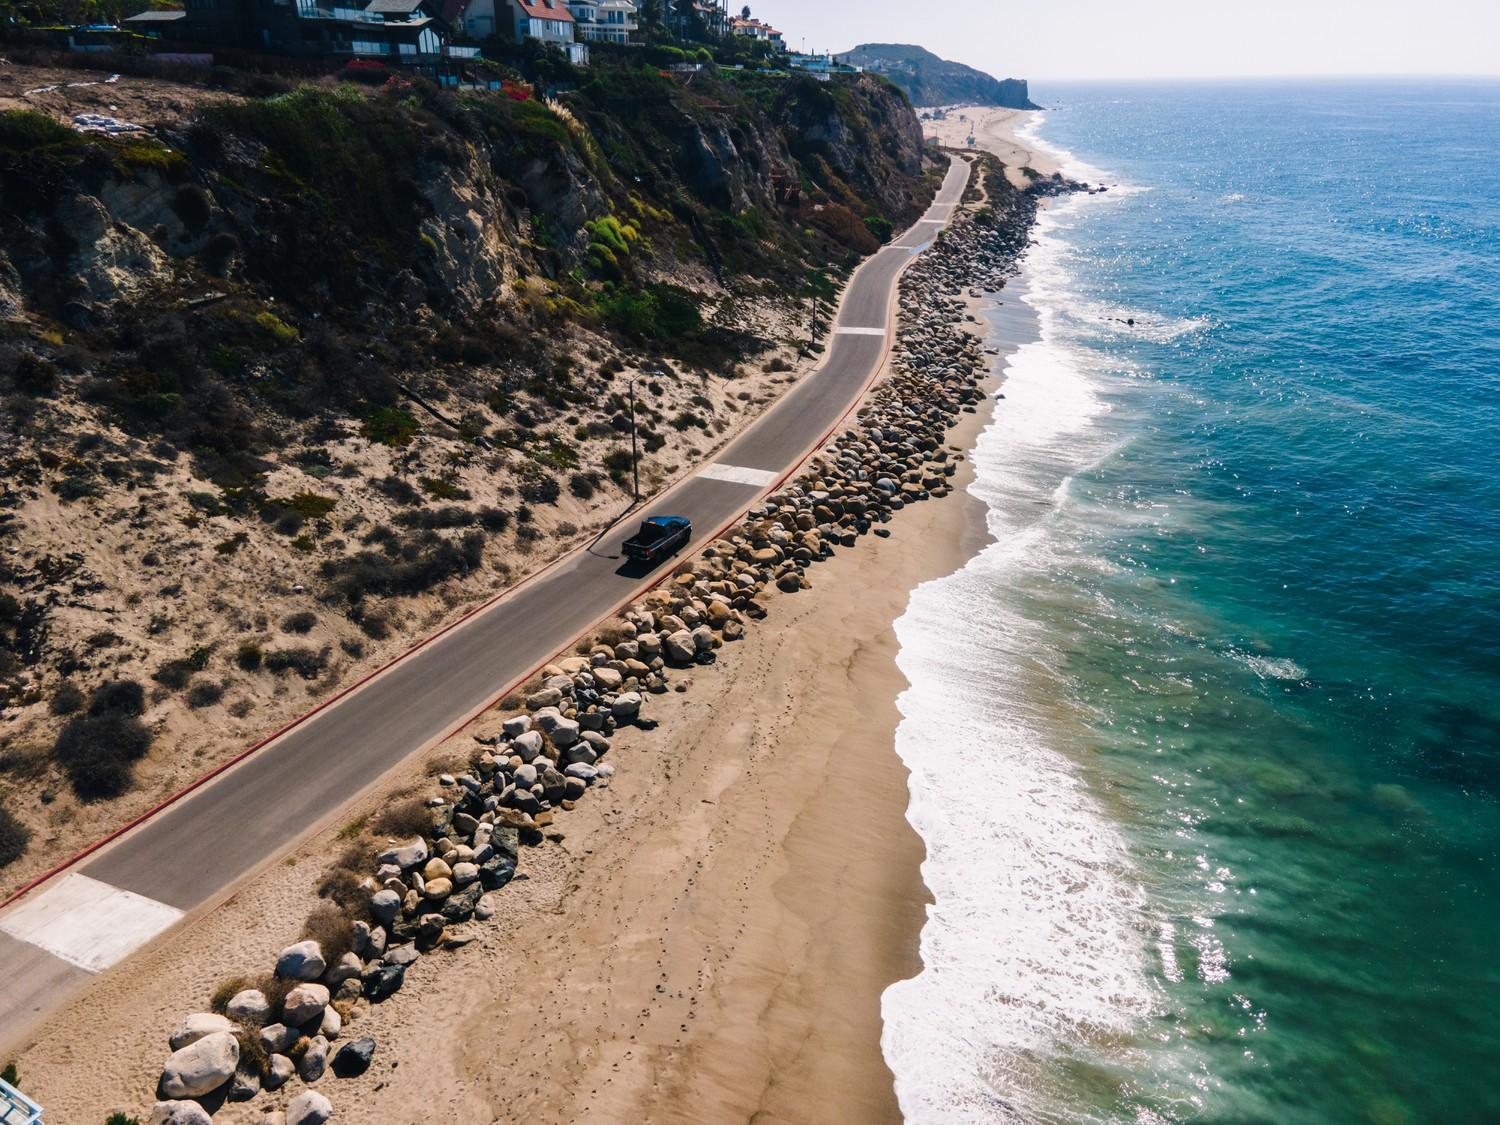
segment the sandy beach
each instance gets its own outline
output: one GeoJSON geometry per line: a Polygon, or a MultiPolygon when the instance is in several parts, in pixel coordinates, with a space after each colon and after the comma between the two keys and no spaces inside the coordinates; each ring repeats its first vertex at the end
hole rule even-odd
{"type": "Polygon", "coordinates": [[[1021,170],[1028,166],[1046,178],[1061,170],[1057,160],[1018,133],[1035,111],[979,106],[945,107],[945,120],[922,120],[925,135],[936,138],[943,146],[959,149],[978,149],[990,152],[1006,164],[1008,177],[1015,186],[1025,188],[1030,181],[1021,170]],[[970,146],[968,139],[972,132],[975,143],[970,146]]]}

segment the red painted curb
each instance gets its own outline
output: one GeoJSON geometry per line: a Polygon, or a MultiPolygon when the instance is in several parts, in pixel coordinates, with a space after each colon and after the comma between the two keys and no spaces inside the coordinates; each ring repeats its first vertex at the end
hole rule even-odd
{"type": "MultiPolygon", "coordinates": [[[[72,867],[239,764],[280,737],[353,694],[386,671],[541,578],[586,548],[581,546],[556,559],[515,586],[507,588],[395,656],[303,714],[291,720],[64,861],[37,876],[0,901],[1,911],[50,879],[72,867]]],[[[750,508],[781,487],[846,423],[884,371],[894,346],[897,318],[890,314],[899,300],[899,279],[920,254],[912,253],[896,273],[888,310],[888,324],[880,359],[844,412],[780,477],[763,489],[686,557],[691,559],[733,527],[750,508]]],[[[535,667],[493,695],[485,704],[408,754],[407,758],[458,733],[599,625],[667,580],[674,572],[669,570],[623,599],[535,667]]],[[[695,479],[691,473],[660,495],[666,497],[695,479]]],[[[837,312],[829,331],[836,333],[837,312]]],[[[952,207],[962,205],[962,194],[952,207]]],[[[915,229],[916,222],[902,236],[915,229]]]]}

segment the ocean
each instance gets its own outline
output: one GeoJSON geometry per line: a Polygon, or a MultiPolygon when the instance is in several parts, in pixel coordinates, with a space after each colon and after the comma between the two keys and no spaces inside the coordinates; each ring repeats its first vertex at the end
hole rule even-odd
{"type": "Polygon", "coordinates": [[[906,678],[897,748],[912,773],[910,819],[928,845],[922,876],[936,898],[921,938],[922,973],[885,993],[883,1045],[909,1122],[1492,1122],[1500,1119],[1500,295],[1500,82],[1335,82],[1042,86],[1030,135],[1108,193],[1068,198],[1045,210],[1022,277],[1000,299],[1036,318],[1037,336],[1008,356],[998,413],[973,454],[993,542],[956,574],[918,588],[897,628],[906,678]]]}

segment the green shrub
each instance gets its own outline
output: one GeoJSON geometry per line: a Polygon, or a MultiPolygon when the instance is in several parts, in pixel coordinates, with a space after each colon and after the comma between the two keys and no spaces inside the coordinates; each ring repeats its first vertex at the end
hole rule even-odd
{"type": "Polygon", "coordinates": [[[85,698],[81,690],[75,685],[71,683],[63,683],[55,694],[49,705],[49,712],[53,715],[58,716],[71,715],[81,710],[84,706],[85,698]]]}
{"type": "Polygon", "coordinates": [[[140,1125],[139,1118],[120,1112],[113,1112],[106,1120],[105,1125],[140,1125]]]}
{"type": "Polygon", "coordinates": [[[217,704],[222,698],[226,690],[224,684],[218,681],[201,679],[193,682],[186,695],[187,705],[192,709],[200,709],[217,704]]]}
{"type": "Polygon", "coordinates": [[[303,611],[288,616],[282,621],[281,626],[282,631],[287,633],[304,634],[308,633],[317,623],[317,615],[310,611],[303,611]]]}
{"type": "Polygon", "coordinates": [[[14,377],[17,388],[29,394],[44,396],[54,394],[60,386],[60,379],[57,367],[52,361],[29,352],[22,352],[17,359],[14,371],[14,377]]]}
{"type": "Polygon", "coordinates": [[[23,856],[31,839],[30,829],[15,818],[4,805],[0,805],[0,868],[4,868],[23,856]]]}
{"type": "Polygon", "coordinates": [[[385,554],[369,550],[324,563],[320,571],[333,592],[351,605],[356,605],[368,594],[399,596],[420,593],[453,576],[470,573],[480,565],[483,557],[484,534],[472,530],[457,542],[426,532],[386,544],[385,554]]]}
{"type": "Polygon", "coordinates": [[[305,645],[287,649],[272,651],[265,654],[264,663],[267,669],[278,675],[288,671],[295,671],[301,678],[309,680],[316,679],[327,666],[330,650],[326,647],[321,650],[315,650],[305,645]]]}
{"type": "Polygon", "coordinates": [[[283,346],[287,346],[298,341],[299,335],[297,329],[287,324],[269,310],[263,310],[255,315],[254,320],[255,324],[266,333],[277,343],[283,346]]]}
{"type": "Polygon", "coordinates": [[[133,763],[145,755],[153,739],[151,731],[136,717],[119,713],[75,717],[61,730],[52,753],[81,800],[90,801],[118,797],[130,789],[133,778],[133,763]]]}
{"type": "Polygon", "coordinates": [[[381,407],[363,422],[362,433],[368,440],[392,446],[405,446],[413,440],[419,428],[416,419],[406,411],[396,407],[381,407]]]}
{"type": "Polygon", "coordinates": [[[263,660],[263,651],[260,645],[253,641],[246,641],[239,645],[236,656],[236,661],[239,667],[246,671],[254,671],[260,668],[263,660]]]}
{"type": "Polygon", "coordinates": [[[134,681],[110,681],[96,687],[90,695],[88,710],[89,715],[95,717],[109,715],[139,716],[145,711],[145,693],[142,685],[134,681]]]}
{"type": "Polygon", "coordinates": [[[0,113],[0,151],[21,154],[37,150],[79,148],[85,143],[81,135],[43,113],[30,110],[11,110],[0,113]]]}
{"type": "Polygon", "coordinates": [[[871,215],[864,218],[863,222],[872,235],[881,243],[889,242],[894,232],[893,225],[890,220],[878,215],[871,215]]]}

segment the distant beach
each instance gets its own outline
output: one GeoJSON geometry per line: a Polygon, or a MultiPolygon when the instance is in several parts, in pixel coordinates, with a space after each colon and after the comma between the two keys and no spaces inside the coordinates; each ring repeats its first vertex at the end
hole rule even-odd
{"type": "Polygon", "coordinates": [[[1030,182],[1021,169],[1029,167],[1046,178],[1062,170],[1058,159],[1026,136],[1023,130],[1033,119],[1034,111],[978,106],[943,107],[944,119],[922,121],[924,134],[951,148],[967,148],[990,152],[1006,164],[1008,177],[1015,186],[1023,188],[1030,182]],[[971,134],[975,143],[968,143],[971,134]]]}

